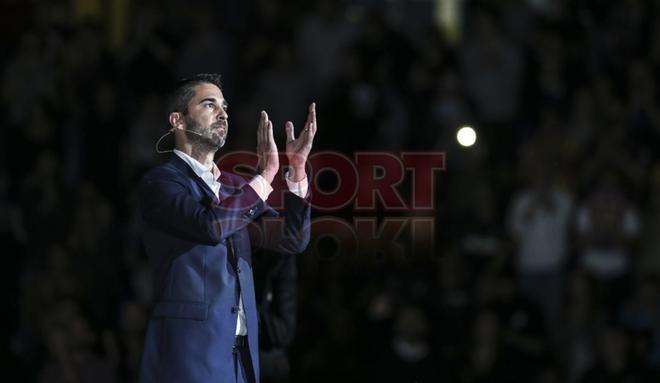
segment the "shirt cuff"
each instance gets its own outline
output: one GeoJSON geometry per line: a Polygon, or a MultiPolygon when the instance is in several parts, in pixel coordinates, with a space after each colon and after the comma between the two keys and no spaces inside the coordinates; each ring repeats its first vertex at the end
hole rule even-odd
{"type": "Polygon", "coordinates": [[[288,186],[290,192],[301,198],[305,198],[307,196],[308,188],[308,181],[306,176],[303,180],[297,182],[291,181],[289,178],[290,173],[288,171],[285,176],[286,182],[288,186]]]}
{"type": "Polygon", "coordinates": [[[268,182],[264,177],[258,174],[248,183],[255,191],[260,198],[265,202],[268,198],[268,197],[273,190],[272,186],[268,182]]]}

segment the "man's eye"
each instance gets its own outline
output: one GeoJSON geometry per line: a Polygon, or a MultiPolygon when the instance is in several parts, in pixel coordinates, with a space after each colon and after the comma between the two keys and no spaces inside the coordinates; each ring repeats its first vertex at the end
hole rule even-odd
{"type": "Polygon", "coordinates": [[[214,108],[214,104],[210,103],[208,103],[204,105],[206,106],[204,107],[210,108],[214,108]]]}

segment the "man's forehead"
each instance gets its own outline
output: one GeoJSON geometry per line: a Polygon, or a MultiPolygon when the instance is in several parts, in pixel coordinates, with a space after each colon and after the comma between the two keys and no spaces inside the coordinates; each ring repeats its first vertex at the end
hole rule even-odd
{"type": "Polygon", "coordinates": [[[219,102],[224,101],[224,96],[222,92],[216,85],[207,83],[197,85],[193,88],[195,95],[191,101],[195,101],[208,98],[215,98],[219,102]]]}

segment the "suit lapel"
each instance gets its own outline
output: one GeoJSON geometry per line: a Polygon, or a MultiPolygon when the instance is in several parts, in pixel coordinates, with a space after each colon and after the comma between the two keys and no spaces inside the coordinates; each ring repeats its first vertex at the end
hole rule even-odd
{"type": "Polygon", "coordinates": [[[190,178],[194,180],[199,187],[203,190],[206,196],[215,202],[219,202],[218,198],[208,185],[207,186],[206,182],[193,171],[188,164],[176,155],[172,155],[170,161],[171,164],[190,178]]]}

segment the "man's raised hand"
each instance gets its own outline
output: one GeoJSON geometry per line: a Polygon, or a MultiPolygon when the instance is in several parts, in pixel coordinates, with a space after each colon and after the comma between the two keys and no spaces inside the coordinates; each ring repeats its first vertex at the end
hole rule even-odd
{"type": "Polygon", "coordinates": [[[268,120],[268,116],[265,111],[261,111],[257,134],[257,151],[258,159],[257,172],[263,176],[270,184],[279,170],[279,160],[277,147],[274,140],[273,135],[272,121],[268,120]]]}
{"type": "Polygon", "coordinates": [[[297,139],[294,134],[294,127],[291,121],[286,122],[285,127],[287,140],[286,147],[286,152],[291,170],[292,174],[289,175],[289,179],[295,182],[301,181],[306,177],[305,168],[305,164],[312,147],[313,139],[317,129],[316,114],[315,103],[311,103],[308,109],[308,113],[307,120],[303,129],[297,139]]]}

